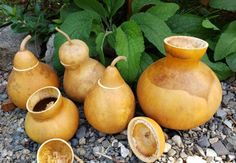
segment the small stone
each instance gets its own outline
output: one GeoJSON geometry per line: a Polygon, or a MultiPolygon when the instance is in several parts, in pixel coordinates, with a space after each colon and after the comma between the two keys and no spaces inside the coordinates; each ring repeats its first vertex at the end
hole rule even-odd
{"type": "Polygon", "coordinates": [[[120,148],[121,155],[124,159],[125,158],[129,155],[130,152],[129,149],[127,149],[123,144],[120,148]]]}
{"type": "Polygon", "coordinates": [[[206,151],[206,156],[209,157],[217,157],[217,155],[215,151],[209,148],[207,148],[206,151]]]}
{"type": "Polygon", "coordinates": [[[86,140],[83,136],[80,140],[79,138],[79,144],[82,145],[86,144],[86,140]]]}
{"type": "Polygon", "coordinates": [[[180,157],[184,159],[188,157],[186,153],[185,152],[181,152],[180,155],[180,157]]]}
{"type": "Polygon", "coordinates": [[[184,145],[183,145],[181,137],[178,135],[176,135],[172,137],[173,142],[179,147],[184,147],[184,145]]]}
{"type": "Polygon", "coordinates": [[[22,153],[26,155],[30,154],[30,150],[26,149],[25,150],[24,148],[22,153]]]}
{"type": "Polygon", "coordinates": [[[99,143],[100,143],[106,138],[104,137],[100,138],[96,141],[99,143]]]}
{"type": "Polygon", "coordinates": [[[231,133],[231,129],[227,127],[224,127],[223,130],[223,134],[228,135],[231,133]]]}
{"type": "Polygon", "coordinates": [[[210,144],[212,144],[216,143],[219,139],[217,137],[209,139],[210,144]]]}
{"type": "Polygon", "coordinates": [[[224,110],[220,109],[219,108],[216,114],[216,116],[222,119],[224,119],[227,115],[227,114],[224,110]]]}
{"type": "Polygon", "coordinates": [[[84,156],[86,153],[85,149],[83,148],[79,148],[79,154],[80,156],[84,156]]]}
{"type": "Polygon", "coordinates": [[[8,99],[7,98],[7,94],[1,94],[0,97],[1,101],[8,99]]]}
{"type": "Polygon", "coordinates": [[[215,163],[214,158],[215,157],[207,157],[206,160],[207,163],[215,163]]]}
{"type": "Polygon", "coordinates": [[[233,128],[232,123],[230,120],[226,120],[225,119],[224,124],[231,129],[233,128]]]}
{"type": "Polygon", "coordinates": [[[183,163],[183,159],[182,158],[178,158],[175,162],[176,163],[183,163]]]}
{"type": "Polygon", "coordinates": [[[171,145],[169,143],[165,143],[164,153],[166,153],[171,149],[171,145]]]}
{"type": "Polygon", "coordinates": [[[195,145],[196,149],[201,156],[205,157],[205,153],[201,147],[197,145],[195,145]]]}
{"type": "Polygon", "coordinates": [[[226,138],[226,139],[228,143],[232,145],[235,149],[236,151],[236,136],[232,136],[228,138],[226,138]]]}
{"type": "Polygon", "coordinates": [[[83,126],[79,128],[76,134],[76,138],[79,139],[83,137],[85,137],[86,133],[87,130],[85,126],[83,126]]]}
{"type": "Polygon", "coordinates": [[[71,145],[74,147],[76,147],[79,143],[80,142],[76,139],[74,137],[71,141],[71,145]]]}
{"type": "Polygon", "coordinates": [[[168,156],[172,157],[173,156],[177,153],[176,152],[174,149],[170,149],[168,152],[168,156]]]}
{"type": "Polygon", "coordinates": [[[234,155],[230,155],[232,154],[228,155],[229,162],[230,161],[232,161],[236,159],[236,156],[234,155]]]}
{"type": "Polygon", "coordinates": [[[8,153],[7,150],[4,149],[1,153],[1,157],[3,157],[3,158],[7,156],[8,153]]]}
{"type": "Polygon", "coordinates": [[[201,158],[202,157],[196,156],[188,156],[186,160],[186,163],[206,163],[206,161],[201,158]]]}
{"type": "Polygon", "coordinates": [[[127,136],[122,134],[120,134],[116,136],[116,139],[121,140],[126,140],[127,138],[127,136]]]}
{"type": "Polygon", "coordinates": [[[215,159],[216,161],[220,161],[221,163],[222,159],[221,157],[215,157],[215,159]]]}
{"type": "Polygon", "coordinates": [[[225,155],[229,153],[229,152],[222,143],[223,142],[219,141],[213,144],[212,145],[213,148],[217,154],[218,155],[225,155]]]}
{"type": "Polygon", "coordinates": [[[211,146],[210,145],[210,144],[207,137],[205,136],[204,136],[200,138],[197,142],[198,145],[203,148],[211,146]]]}
{"type": "Polygon", "coordinates": [[[234,94],[228,91],[228,94],[224,96],[223,97],[223,102],[226,106],[228,104],[230,100],[234,98],[234,94]]]}
{"type": "Polygon", "coordinates": [[[108,140],[104,140],[102,143],[102,146],[106,148],[110,146],[111,145],[109,141],[108,140]]]}
{"type": "Polygon", "coordinates": [[[100,146],[97,146],[93,148],[93,152],[95,156],[99,156],[98,152],[99,153],[104,153],[105,149],[104,148],[100,146]]]}

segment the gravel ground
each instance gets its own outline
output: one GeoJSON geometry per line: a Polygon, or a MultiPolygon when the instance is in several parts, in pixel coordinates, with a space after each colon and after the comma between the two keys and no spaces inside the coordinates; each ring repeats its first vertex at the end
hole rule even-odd
{"type": "MultiPolygon", "coordinates": [[[[185,162],[190,163],[216,163],[229,162],[235,163],[236,145],[236,81],[235,76],[230,79],[222,83],[223,91],[223,99],[222,104],[212,119],[206,124],[191,130],[185,131],[179,131],[164,129],[168,136],[164,153],[157,163],[161,162],[166,163],[181,163],[185,162]]],[[[129,162],[136,163],[140,162],[132,152],[129,147],[127,140],[127,136],[126,131],[115,135],[106,135],[95,130],[88,124],[83,114],[82,107],[80,106],[80,126],[74,137],[70,142],[76,154],[86,162],[92,163],[101,162],[114,162],[118,160],[122,162],[129,162]]],[[[4,112],[0,108],[0,163],[6,163],[10,162],[19,163],[32,163],[36,162],[36,153],[39,145],[28,138],[24,131],[24,118],[27,112],[17,109],[10,112],[4,112]]],[[[6,91],[8,72],[4,72],[0,71],[0,107],[2,102],[8,99],[6,91]]]]}

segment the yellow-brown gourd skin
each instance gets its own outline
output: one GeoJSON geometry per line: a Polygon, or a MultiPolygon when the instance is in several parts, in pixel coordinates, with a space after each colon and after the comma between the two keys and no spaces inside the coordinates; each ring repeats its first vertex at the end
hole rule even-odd
{"type": "MultiPolygon", "coordinates": [[[[23,48],[18,52],[17,52],[14,58],[13,63],[13,69],[8,78],[7,92],[10,99],[16,106],[22,109],[26,109],[26,102],[30,95],[40,88],[47,86],[52,86],[59,87],[59,81],[57,76],[54,70],[49,66],[43,63],[38,61],[38,60],[34,55],[33,53],[23,48]]],[[[27,35],[28,39],[30,39],[29,35],[28,37],[27,35]]]]}
{"type": "Polygon", "coordinates": [[[198,126],[204,123],[210,119],[216,111],[220,104],[222,97],[222,90],[220,82],[212,70],[206,65],[200,61],[201,57],[205,54],[208,45],[205,41],[192,37],[174,36],[165,39],[165,46],[167,57],[164,58],[157,61],[148,67],[143,73],[138,81],[137,92],[138,99],[141,106],[146,115],[152,118],[161,125],[168,128],[182,130],[190,129],[198,126]]]}
{"type": "Polygon", "coordinates": [[[128,85],[125,82],[116,68],[112,66],[106,68],[103,77],[98,82],[94,88],[90,91],[85,100],[84,107],[85,116],[90,124],[96,129],[101,132],[109,134],[119,133],[126,128],[129,122],[134,115],[135,107],[135,99],[132,91],[128,85]]]}
{"type": "Polygon", "coordinates": [[[76,101],[83,102],[84,102],[86,96],[91,89],[95,86],[96,82],[100,79],[104,72],[105,68],[102,64],[95,60],[91,58],[89,58],[89,49],[85,42],[81,40],[75,39],[71,40],[69,36],[58,28],[56,28],[57,31],[64,35],[67,39],[67,41],[60,46],[59,51],[59,58],[61,63],[65,68],[63,83],[63,86],[66,93],[70,98],[76,101]]]}
{"type": "Polygon", "coordinates": [[[79,113],[77,108],[75,104],[70,100],[62,96],[59,90],[54,87],[44,87],[33,94],[29,99],[27,103],[27,108],[28,112],[25,119],[25,129],[27,134],[30,138],[36,142],[41,143],[49,139],[56,138],[60,138],[67,141],[72,138],[76,131],[79,125],[79,113]],[[39,112],[33,111],[35,104],[41,100],[50,97],[56,97],[57,101],[48,109],[44,111],[39,112]]]}
{"type": "Polygon", "coordinates": [[[90,90],[94,87],[98,80],[99,79],[100,79],[103,74],[105,67],[102,65],[97,61],[93,59],[89,58],[87,60],[74,68],[66,67],[65,66],[64,78],[63,83],[64,89],[67,95],[72,99],[76,101],[82,102],[84,101],[86,96],[90,90]]]}

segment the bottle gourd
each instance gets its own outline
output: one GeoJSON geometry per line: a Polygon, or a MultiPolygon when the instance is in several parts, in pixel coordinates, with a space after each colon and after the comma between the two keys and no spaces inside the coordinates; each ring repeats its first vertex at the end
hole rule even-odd
{"type": "Polygon", "coordinates": [[[102,75],[105,69],[105,68],[102,64],[95,60],[89,57],[89,49],[85,42],[81,41],[82,40],[75,39],[71,40],[69,36],[58,28],[56,28],[57,31],[62,34],[67,38],[67,40],[64,44],[63,43],[59,49],[59,58],[61,63],[65,68],[64,78],[63,83],[64,89],[67,95],[72,99],[76,101],[83,102],[86,96],[91,89],[95,85],[97,81],[102,75]]]}
{"type": "Polygon", "coordinates": [[[59,81],[57,76],[54,70],[49,66],[39,61],[34,55],[31,51],[27,50],[25,46],[26,46],[27,42],[32,38],[29,34],[27,37],[25,37],[20,46],[20,50],[15,54],[13,62],[13,69],[8,78],[7,92],[10,99],[16,106],[22,109],[25,109],[27,100],[30,95],[40,88],[44,87],[45,86],[53,86],[58,87],[59,85],[59,81]]]}

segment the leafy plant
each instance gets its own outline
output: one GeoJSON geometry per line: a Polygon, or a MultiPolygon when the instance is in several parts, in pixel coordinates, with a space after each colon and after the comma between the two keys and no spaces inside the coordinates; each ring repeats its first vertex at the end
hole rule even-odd
{"type": "MultiPolygon", "coordinates": [[[[105,1],[92,0],[88,1],[84,0],[75,0],[66,5],[61,11],[61,15],[60,20],[63,24],[59,27],[75,39],[80,39],[84,41],[89,45],[90,51],[90,55],[100,60],[105,66],[117,55],[125,55],[127,58],[127,62],[118,63],[118,67],[123,77],[130,83],[136,82],[139,76],[144,69],[155,60],[165,55],[163,43],[163,38],[173,35],[188,35],[198,37],[206,40],[209,44],[209,51],[202,60],[213,69],[221,80],[225,79],[231,75],[236,69],[235,65],[236,59],[236,47],[235,43],[236,33],[236,23],[233,21],[217,21],[228,12],[235,11],[236,8],[231,0],[227,0],[228,4],[215,0],[206,1],[203,5],[210,5],[210,7],[203,6],[199,1],[194,3],[191,9],[190,1],[166,2],[159,0],[130,0],[125,2],[124,0],[103,0],[105,1]],[[64,8],[73,8],[73,10],[65,12],[64,8]],[[77,7],[74,7],[76,3],[77,7]]],[[[58,50],[62,43],[66,41],[61,35],[56,34],[55,41],[55,48],[54,65],[59,72],[63,72],[63,68],[60,64],[58,56],[58,50]]]]}

